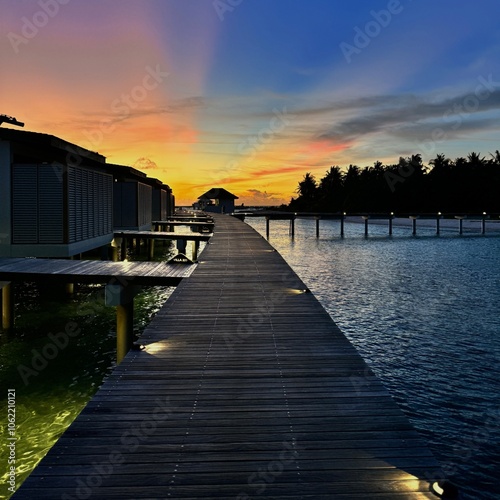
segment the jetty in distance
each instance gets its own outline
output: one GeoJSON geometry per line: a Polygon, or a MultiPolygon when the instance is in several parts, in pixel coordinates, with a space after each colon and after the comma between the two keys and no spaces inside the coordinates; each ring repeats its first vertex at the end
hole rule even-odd
{"type": "Polygon", "coordinates": [[[369,237],[369,224],[378,224],[386,222],[389,236],[393,236],[393,228],[397,225],[410,227],[412,236],[417,236],[419,225],[428,228],[433,223],[436,235],[440,236],[442,229],[450,229],[454,224],[459,235],[464,235],[465,224],[469,229],[475,227],[483,236],[489,231],[500,231],[500,213],[443,213],[439,212],[434,214],[413,212],[409,213],[350,213],[292,212],[267,209],[260,209],[246,210],[241,208],[234,214],[242,220],[248,217],[264,217],[266,221],[266,234],[269,239],[270,232],[270,221],[275,220],[290,220],[290,236],[295,237],[295,220],[300,219],[314,219],[316,223],[316,237],[320,238],[320,221],[325,220],[337,220],[340,224],[340,236],[345,237],[345,222],[351,222],[364,223],[364,236],[369,237]]]}
{"type": "Polygon", "coordinates": [[[384,387],[306,286],[264,238],[236,217],[213,214],[216,227],[193,272],[181,282],[141,336],[142,349],[131,350],[14,496],[15,500],[63,498],[136,499],[166,498],[247,500],[255,498],[312,499],[431,499],[447,488],[441,468],[426,445],[384,387]]]}

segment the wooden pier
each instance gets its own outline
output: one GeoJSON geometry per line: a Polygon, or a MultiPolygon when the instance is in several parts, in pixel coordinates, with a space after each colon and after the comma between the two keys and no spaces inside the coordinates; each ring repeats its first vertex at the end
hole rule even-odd
{"type": "Polygon", "coordinates": [[[118,283],[132,283],[147,286],[161,285],[166,286],[177,286],[183,278],[188,277],[196,267],[196,265],[183,266],[161,262],[118,262],[87,260],[48,259],[14,258],[0,258],[0,280],[25,282],[48,281],[64,283],[71,282],[91,284],[98,283],[106,284],[112,281],[118,283]]]}
{"type": "Polygon", "coordinates": [[[278,253],[256,231],[234,217],[217,215],[214,235],[190,278],[181,283],[141,336],[143,351],[130,351],[77,418],[13,497],[15,500],[74,499],[225,499],[246,500],[259,498],[327,500],[368,499],[433,499],[430,483],[443,477],[439,466],[426,445],[377,378],[316,299],[278,253]]]}
{"type": "Polygon", "coordinates": [[[116,262],[85,260],[14,258],[0,258],[0,282],[2,327],[7,330],[12,328],[14,320],[14,303],[12,296],[11,283],[35,282],[67,284],[79,283],[92,284],[106,284],[106,305],[116,307],[117,325],[117,363],[121,362],[133,344],[134,297],[140,292],[142,286],[176,286],[185,278],[189,277],[195,268],[196,264],[169,264],[162,262],[116,262]]]}
{"type": "MultiPolygon", "coordinates": [[[[187,242],[192,240],[193,244],[193,250],[190,261],[195,262],[197,259],[200,246],[200,242],[206,242],[210,240],[212,233],[183,232],[161,231],[143,231],[125,230],[123,231],[115,231],[114,235],[115,243],[121,247],[121,260],[125,260],[127,253],[127,248],[130,241],[134,241],[139,242],[143,240],[147,242],[148,259],[153,261],[154,255],[154,244],[155,240],[167,240],[176,241],[178,252],[184,256],[186,252],[187,242]]],[[[114,260],[118,260],[117,252],[115,253],[114,260]]],[[[210,229],[213,230],[213,222],[210,229]]],[[[141,245],[138,242],[138,247],[141,245]]]]}
{"type": "Polygon", "coordinates": [[[482,235],[486,234],[487,222],[500,223],[500,214],[487,214],[484,212],[480,214],[443,214],[440,212],[433,214],[426,213],[420,214],[413,213],[409,214],[394,214],[393,212],[384,214],[360,214],[335,213],[289,212],[263,211],[254,212],[242,212],[234,214],[243,220],[247,217],[265,217],[266,221],[266,235],[269,240],[270,233],[270,220],[288,220],[290,224],[289,235],[295,237],[295,223],[296,219],[314,219],[316,226],[316,237],[320,238],[320,220],[338,220],[340,223],[340,236],[345,237],[345,223],[357,220],[364,224],[364,231],[365,237],[369,237],[369,221],[386,220],[388,224],[388,235],[392,237],[394,223],[395,219],[407,219],[411,221],[412,235],[417,237],[417,220],[435,220],[436,235],[441,235],[441,222],[447,220],[454,220],[458,222],[458,234],[463,236],[464,232],[463,221],[477,223],[482,235]]]}

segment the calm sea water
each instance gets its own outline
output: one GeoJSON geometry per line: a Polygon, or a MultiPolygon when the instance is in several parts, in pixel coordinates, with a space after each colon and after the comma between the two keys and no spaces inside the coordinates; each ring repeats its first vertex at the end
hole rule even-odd
{"type": "MultiPolygon", "coordinates": [[[[500,499],[500,319],[498,312],[500,301],[500,237],[456,236],[456,229],[435,238],[432,229],[419,229],[419,237],[411,237],[409,228],[395,228],[393,238],[388,238],[386,226],[370,226],[370,238],[363,238],[363,225],[346,223],[346,238],[339,239],[339,224],[334,221],[321,221],[321,238],[316,240],[314,221],[297,220],[295,240],[289,238],[287,221],[271,221],[271,241],[310,288],[392,393],[395,399],[429,443],[435,455],[461,489],[465,499],[500,499]]],[[[22,482],[81,410],[113,367],[115,355],[114,309],[104,307],[102,287],[83,287],[69,300],[49,299],[34,288],[24,289],[18,301],[16,331],[13,335],[0,334],[0,399],[4,404],[7,387],[16,388],[18,436],[17,446],[18,484],[22,482]],[[20,364],[31,366],[33,349],[41,351],[48,341],[47,334],[63,331],[68,322],[75,322],[82,331],[63,351],[25,385],[17,371],[20,364]]],[[[147,289],[136,301],[136,328],[139,332],[168,297],[171,289],[147,289]]],[[[0,458],[1,496],[10,497],[6,489],[6,471],[5,421],[2,417],[2,438],[0,458]]],[[[264,235],[265,229],[263,219],[246,220],[264,235]]],[[[173,249],[159,247],[158,259],[168,259],[173,249]]]]}
{"type": "MultiPolygon", "coordinates": [[[[77,287],[74,295],[70,297],[56,290],[28,284],[15,288],[16,314],[16,325],[12,333],[0,332],[0,400],[2,404],[0,455],[0,498],[9,498],[13,495],[7,489],[9,451],[7,447],[7,389],[16,389],[16,450],[17,488],[21,484],[89,401],[115,365],[116,355],[116,323],[115,308],[104,306],[104,290],[102,286],[85,286],[77,287]],[[70,330],[79,332],[45,364],[37,355],[53,342],[49,336],[64,332],[69,325],[70,330]]],[[[138,336],[174,290],[169,287],[147,287],[134,299],[134,331],[138,336]]],[[[155,260],[167,260],[177,253],[172,243],[166,246],[156,245],[155,260]]],[[[129,260],[145,259],[130,253],[129,260]]],[[[49,357],[54,355],[48,350],[49,357]]]]}
{"type": "MultiPolygon", "coordinates": [[[[443,231],[441,237],[435,237],[433,228],[418,230],[419,237],[412,237],[410,228],[395,228],[393,237],[387,237],[387,227],[370,225],[370,237],[364,238],[364,225],[346,223],[346,237],[341,240],[339,222],[322,220],[320,238],[315,238],[315,221],[300,219],[296,222],[295,240],[290,239],[288,221],[271,221],[270,242],[283,256],[311,290],[377,374],[415,426],[425,438],[450,478],[459,485],[465,499],[500,499],[500,237],[469,234],[459,237],[456,229],[443,231]]],[[[259,218],[246,218],[249,224],[265,236],[265,221],[259,218]]]]}

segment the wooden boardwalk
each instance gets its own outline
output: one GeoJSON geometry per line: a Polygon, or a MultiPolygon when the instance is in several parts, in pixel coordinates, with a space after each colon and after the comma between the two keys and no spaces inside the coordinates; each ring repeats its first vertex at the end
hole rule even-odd
{"type": "Polygon", "coordinates": [[[0,280],[7,281],[51,281],[87,283],[131,282],[142,285],[153,285],[176,286],[186,277],[190,276],[197,265],[189,265],[169,264],[162,262],[119,262],[84,260],[49,259],[13,258],[0,258],[0,280]]]}
{"type": "Polygon", "coordinates": [[[196,241],[209,241],[213,233],[180,232],[162,231],[146,231],[124,230],[122,231],[114,231],[114,237],[120,237],[130,239],[140,238],[145,239],[181,240],[196,241]]]}
{"type": "Polygon", "coordinates": [[[144,351],[131,351],[15,495],[15,500],[74,499],[258,499],[431,499],[429,479],[440,476],[440,467],[423,441],[372,372],[311,293],[272,247],[249,226],[230,216],[217,216],[214,235],[191,278],[182,282],[143,334],[144,351]]]}
{"type": "Polygon", "coordinates": [[[213,222],[207,220],[207,221],[201,220],[194,221],[186,219],[187,220],[179,220],[157,221],[153,221],[152,225],[156,228],[158,227],[167,226],[175,227],[180,226],[187,226],[196,228],[200,227],[213,228],[214,224],[213,222]]]}

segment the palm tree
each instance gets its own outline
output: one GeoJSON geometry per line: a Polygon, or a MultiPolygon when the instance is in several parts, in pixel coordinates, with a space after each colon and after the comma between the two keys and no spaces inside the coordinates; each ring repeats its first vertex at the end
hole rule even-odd
{"type": "Polygon", "coordinates": [[[485,158],[484,157],[482,158],[480,157],[480,153],[471,152],[467,157],[470,165],[473,167],[479,167],[484,166],[485,162],[485,158]]]}
{"type": "Polygon", "coordinates": [[[297,193],[299,194],[298,202],[301,209],[312,210],[317,197],[318,188],[315,176],[308,172],[304,176],[303,180],[299,184],[297,189],[297,193]]]}
{"type": "Polygon", "coordinates": [[[339,166],[332,166],[321,180],[319,186],[319,192],[320,204],[319,208],[322,210],[332,211],[336,211],[340,210],[343,200],[343,175],[339,166]]]}
{"type": "Polygon", "coordinates": [[[490,153],[490,155],[492,158],[493,163],[500,165],[500,151],[498,150],[496,150],[494,155],[490,153]]]}

